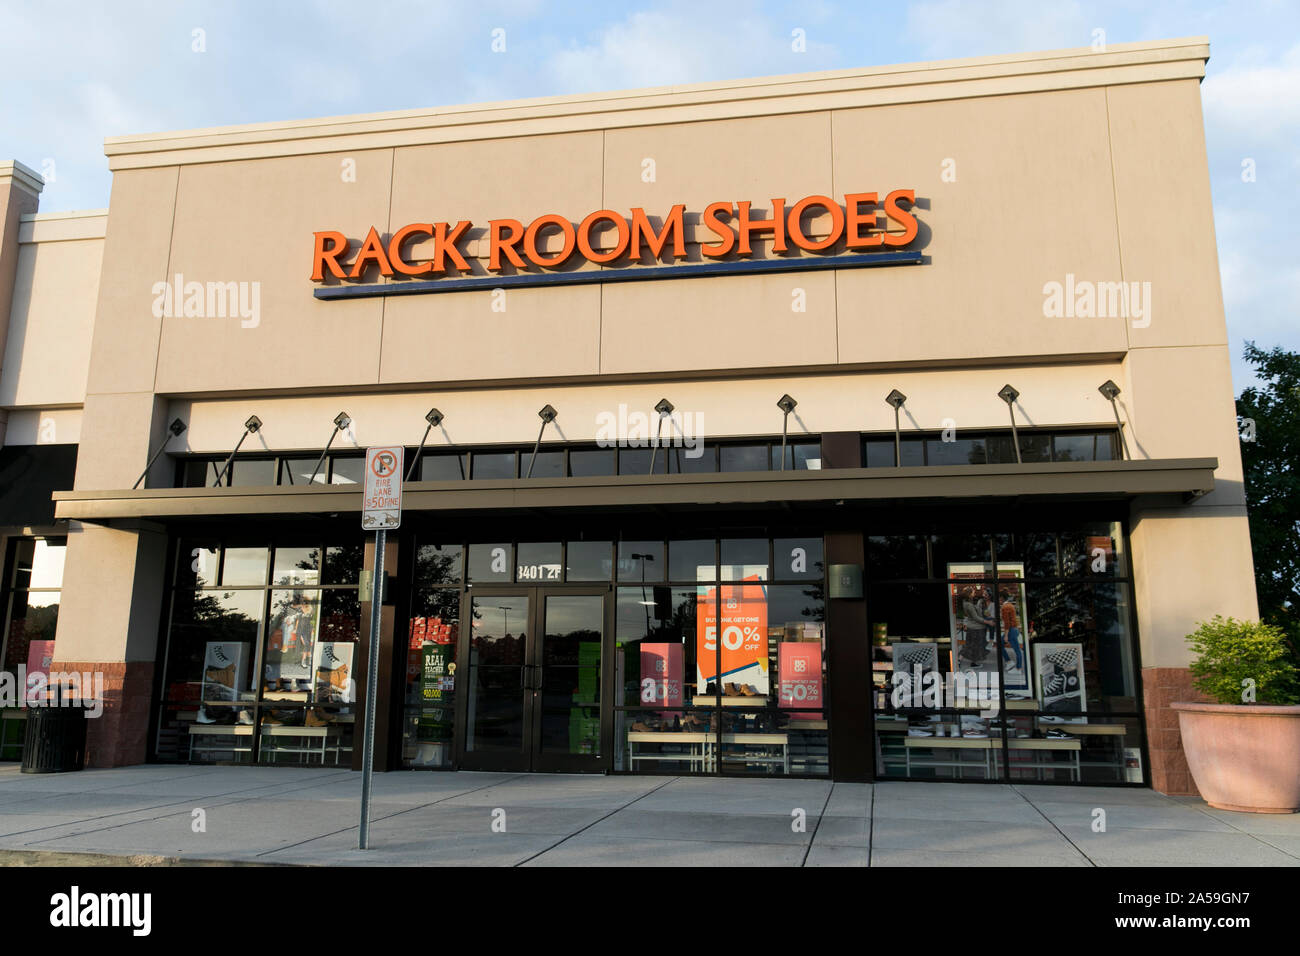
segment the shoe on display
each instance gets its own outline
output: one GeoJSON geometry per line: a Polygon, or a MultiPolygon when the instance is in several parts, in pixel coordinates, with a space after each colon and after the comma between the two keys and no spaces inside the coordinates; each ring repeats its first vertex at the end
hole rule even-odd
{"type": "Polygon", "coordinates": [[[1064,723],[1064,718],[1058,716],[1046,715],[1041,715],[1037,718],[1040,723],[1064,723]]]}
{"type": "Polygon", "coordinates": [[[966,731],[962,733],[962,737],[968,739],[989,739],[989,735],[987,733],[983,733],[976,731],[966,731]]]}
{"type": "Polygon", "coordinates": [[[1073,736],[1060,730],[1054,729],[1046,731],[1045,735],[1045,739],[1074,739],[1073,736]]]}
{"type": "Polygon", "coordinates": [[[262,717],[262,724],[265,726],[283,726],[283,721],[279,719],[273,714],[268,713],[262,717]]]}
{"type": "Polygon", "coordinates": [[[206,708],[201,707],[198,712],[195,718],[195,722],[203,724],[211,724],[216,722],[214,718],[208,715],[206,708]]]}
{"type": "Polygon", "coordinates": [[[251,712],[248,710],[241,710],[237,716],[237,723],[243,725],[253,725],[253,718],[251,712]]]}
{"type": "Polygon", "coordinates": [[[311,708],[305,713],[304,720],[304,727],[320,727],[325,726],[330,722],[324,717],[320,713],[317,708],[311,708]]]}
{"type": "Polygon", "coordinates": [[[906,734],[910,737],[931,737],[935,735],[931,731],[918,728],[909,728],[906,734]]]}

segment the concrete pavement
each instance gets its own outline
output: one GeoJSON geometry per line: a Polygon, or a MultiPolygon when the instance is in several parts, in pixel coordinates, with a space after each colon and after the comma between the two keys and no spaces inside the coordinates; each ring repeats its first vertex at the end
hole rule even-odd
{"type": "Polygon", "coordinates": [[[944,784],[924,782],[845,784],[806,780],[403,772],[376,775],[370,851],[356,850],[361,775],[346,770],[257,767],[146,766],[45,775],[21,775],[16,764],[0,764],[0,863],[134,863],[207,862],[322,865],[450,865],[911,866],[1300,865],[1300,815],[1254,815],[1214,810],[1195,798],[1171,798],[1150,791],[1084,787],[944,784]]]}

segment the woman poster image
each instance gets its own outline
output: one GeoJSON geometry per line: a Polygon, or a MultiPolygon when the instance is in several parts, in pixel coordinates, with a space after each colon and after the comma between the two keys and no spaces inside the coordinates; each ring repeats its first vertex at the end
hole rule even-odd
{"type": "Polygon", "coordinates": [[[998,674],[1000,665],[1002,686],[1009,695],[1017,697],[1032,697],[1032,671],[1028,652],[1027,613],[1022,563],[998,563],[996,589],[993,581],[994,567],[988,564],[949,564],[949,618],[955,671],[998,674]]]}

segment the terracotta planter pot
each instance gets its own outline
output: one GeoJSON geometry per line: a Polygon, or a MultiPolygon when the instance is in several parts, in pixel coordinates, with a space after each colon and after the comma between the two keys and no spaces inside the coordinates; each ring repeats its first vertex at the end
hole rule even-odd
{"type": "Polygon", "coordinates": [[[1183,748],[1200,795],[1212,806],[1237,812],[1284,813],[1300,811],[1300,705],[1232,705],[1205,703],[1172,703],[1173,710],[1178,710],[1183,748]]]}

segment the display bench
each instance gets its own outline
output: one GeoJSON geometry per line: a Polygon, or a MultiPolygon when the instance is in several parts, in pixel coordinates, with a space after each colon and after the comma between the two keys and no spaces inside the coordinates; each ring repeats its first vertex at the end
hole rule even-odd
{"type": "MultiPolygon", "coordinates": [[[[323,765],[331,755],[335,765],[340,764],[342,753],[351,753],[352,747],[343,745],[343,728],[336,722],[324,726],[314,727],[282,725],[261,726],[260,731],[262,756],[273,762],[282,756],[296,756],[304,763],[309,755],[318,755],[323,765]]],[[[254,726],[241,724],[229,725],[190,724],[187,730],[189,737],[189,756],[191,761],[196,754],[215,753],[251,753],[254,726]],[[219,743],[207,743],[199,738],[215,738],[219,743]]]]}
{"type": "MultiPolygon", "coordinates": [[[[982,769],[986,779],[993,779],[1001,774],[1002,741],[1000,737],[979,738],[903,737],[905,771],[909,777],[913,768],[923,769],[927,768],[982,769]],[[928,750],[945,752],[928,756],[913,753],[917,750],[928,750]],[[968,760],[963,757],[968,752],[974,752],[979,756],[979,760],[968,760]]],[[[1028,759],[1020,760],[1012,758],[1011,765],[1012,769],[1036,769],[1041,780],[1046,769],[1068,769],[1074,781],[1080,780],[1080,756],[1081,744],[1078,739],[1057,739],[1015,738],[1006,740],[1008,752],[1030,754],[1028,759]],[[1070,759],[1064,764],[1054,759],[1058,753],[1065,753],[1070,759]],[[1039,759],[1042,754],[1052,755],[1045,759],[1039,759]]]]}
{"type": "Polygon", "coordinates": [[[639,763],[654,763],[664,761],[686,762],[692,769],[698,768],[702,772],[710,772],[713,766],[713,750],[716,743],[716,734],[703,732],[659,731],[627,731],[628,770],[636,770],[639,763]],[[670,753],[644,751],[641,747],[650,746],[679,746],[687,749],[670,753]]]}
{"type": "MultiPolygon", "coordinates": [[[[686,762],[693,768],[697,767],[703,772],[716,772],[719,760],[717,733],[702,732],[662,731],[629,731],[627,735],[628,747],[628,770],[635,770],[639,764],[666,761],[686,762]],[[687,750],[672,753],[648,752],[640,748],[650,746],[684,746],[687,750]]],[[[733,754],[724,752],[720,758],[727,763],[762,763],[781,764],[785,773],[789,774],[790,766],[789,736],[785,733],[727,733],[720,736],[724,748],[729,745],[740,747],[759,746],[780,748],[780,754],[733,754]]]]}
{"type": "Polygon", "coordinates": [[[27,712],[25,708],[2,708],[0,712],[0,760],[21,760],[24,743],[27,712]]]}

